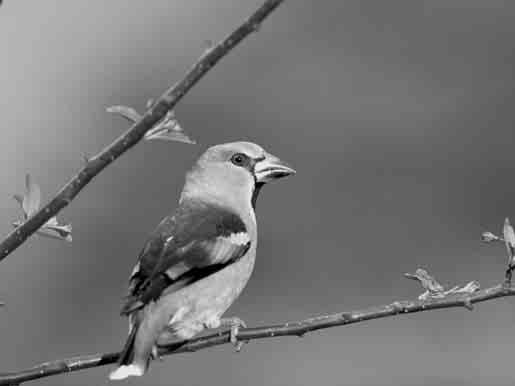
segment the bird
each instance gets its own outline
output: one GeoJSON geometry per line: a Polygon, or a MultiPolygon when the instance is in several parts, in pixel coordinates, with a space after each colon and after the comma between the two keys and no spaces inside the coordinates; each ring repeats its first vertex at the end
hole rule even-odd
{"type": "Polygon", "coordinates": [[[210,147],[200,157],[185,177],[185,183],[176,209],[173,214],[165,217],[147,239],[130,276],[128,294],[122,307],[121,314],[129,318],[129,334],[118,360],[117,367],[109,375],[109,380],[120,380],[132,376],[142,376],[147,372],[151,359],[157,358],[157,344],[164,339],[188,340],[205,330],[229,326],[231,343],[238,345],[237,334],[239,327],[245,327],[243,320],[237,317],[222,317],[226,311],[242,292],[250,277],[255,263],[257,242],[257,228],[255,210],[258,195],[265,183],[295,174],[295,170],[277,157],[267,152],[259,145],[249,142],[231,142],[210,147]]]}

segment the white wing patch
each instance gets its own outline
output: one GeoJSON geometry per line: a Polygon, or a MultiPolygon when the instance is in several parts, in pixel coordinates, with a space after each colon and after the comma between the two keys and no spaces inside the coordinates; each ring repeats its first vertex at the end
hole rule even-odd
{"type": "Polygon", "coordinates": [[[204,247],[207,253],[211,254],[211,264],[223,263],[232,258],[234,253],[238,251],[243,246],[250,242],[250,236],[245,232],[240,232],[238,233],[234,233],[228,236],[217,237],[214,242],[209,242],[204,244],[204,247]]]}
{"type": "Polygon", "coordinates": [[[184,262],[179,262],[165,272],[165,273],[171,280],[175,280],[176,279],[183,274],[188,271],[191,267],[189,266],[184,262]]]}
{"type": "MultiPolygon", "coordinates": [[[[233,255],[241,250],[243,246],[247,245],[250,241],[249,235],[245,232],[240,232],[238,233],[233,233],[228,236],[222,236],[218,237],[213,240],[200,242],[200,244],[209,258],[200,266],[205,266],[213,264],[224,263],[235,256],[233,255]]],[[[170,279],[175,280],[194,267],[195,261],[189,261],[185,260],[177,263],[164,272],[170,279]]],[[[187,253],[188,249],[195,245],[195,242],[192,242],[181,248],[182,253],[187,253]]]]}

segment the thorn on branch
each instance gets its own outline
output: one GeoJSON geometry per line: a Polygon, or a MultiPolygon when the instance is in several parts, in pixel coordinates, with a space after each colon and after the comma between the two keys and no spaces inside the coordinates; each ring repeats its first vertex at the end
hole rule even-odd
{"type": "Polygon", "coordinates": [[[204,42],[206,49],[207,50],[211,50],[213,49],[215,45],[213,41],[209,39],[206,39],[204,42]]]}
{"type": "Polygon", "coordinates": [[[470,299],[471,298],[468,298],[464,299],[463,303],[464,307],[468,309],[469,311],[473,311],[473,305],[470,299]]]}
{"type": "Polygon", "coordinates": [[[88,154],[84,153],[82,155],[82,161],[84,166],[87,166],[90,161],[90,156],[88,154]]]}
{"type": "Polygon", "coordinates": [[[152,108],[153,104],[154,106],[155,100],[153,98],[149,98],[146,103],[146,108],[147,110],[151,108],[152,108]]]}
{"type": "Polygon", "coordinates": [[[205,48],[201,58],[206,56],[211,53],[214,48],[215,48],[215,43],[211,40],[207,39],[204,41],[205,47],[205,48]]]}
{"type": "Polygon", "coordinates": [[[340,314],[340,318],[345,322],[348,322],[352,320],[353,318],[352,312],[344,312],[340,314]]]}
{"type": "Polygon", "coordinates": [[[410,303],[411,302],[402,301],[404,302],[398,301],[391,303],[391,305],[390,305],[395,312],[397,313],[401,313],[406,312],[407,307],[410,303]]]}
{"type": "MultiPolygon", "coordinates": [[[[38,212],[41,201],[41,191],[39,185],[34,182],[28,173],[25,180],[26,189],[24,195],[16,194],[13,197],[21,207],[23,212],[23,220],[15,220],[12,225],[16,228],[20,227],[25,221],[38,212]]],[[[38,229],[37,233],[48,238],[52,238],[72,242],[72,228],[71,224],[60,224],[55,216],[49,219],[42,227],[38,229]]],[[[18,237],[24,237],[20,233],[18,237]]]]}

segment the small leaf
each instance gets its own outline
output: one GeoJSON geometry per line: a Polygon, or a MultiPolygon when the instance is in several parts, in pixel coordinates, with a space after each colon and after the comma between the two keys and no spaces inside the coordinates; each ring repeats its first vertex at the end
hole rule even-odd
{"type": "MultiPolygon", "coordinates": [[[[184,133],[184,131],[176,119],[173,110],[168,112],[165,118],[146,133],[144,137],[147,140],[160,140],[182,142],[184,143],[195,144],[196,142],[184,133]]],[[[136,110],[130,107],[118,105],[120,106],[112,106],[107,108],[106,111],[120,115],[128,120],[132,123],[139,121],[142,117],[136,110]]],[[[151,108],[154,103],[154,99],[149,99],[147,102],[147,109],[151,108]]]]}
{"type": "Polygon", "coordinates": [[[55,223],[57,224],[45,224],[39,231],[40,234],[51,238],[61,239],[72,243],[72,229],[71,224],[67,224],[63,225],[55,223]]]}
{"type": "Polygon", "coordinates": [[[164,119],[151,129],[145,134],[145,140],[159,140],[174,141],[192,144],[195,144],[196,142],[186,135],[176,119],[173,111],[169,111],[164,119]]]}
{"type": "Polygon", "coordinates": [[[484,242],[500,241],[501,239],[501,238],[490,232],[483,232],[481,235],[481,240],[484,242]]]}
{"type": "Polygon", "coordinates": [[[425,300],[437,298],[443,298],[450,295],[461,294],[472,294],[480,289],[480,284],[476,281],[472,281],[468,283],[463,287],[455,286],[447,290],[430,275],[424,269],[418,269],[414,274],[408,273],[404,275],[408,278],[420,281],[423,287],[426,291],[421,295],[419,297],[420,300],[425,300]]]}
{"type": "Polygon", "coordinates": [[[419,281],[424,289],[431,293],[435,294],[444,292],[444,289],[442,285],[424,269],[418,268],[414,274],[408,273],[405,274],[405,277],[419,281]]]}
{"type": "Polygon", "coordinates": [[[196,144],[196,141],[187,136],[186,134],[179,132],[168,131],[164,130],[164,131],[157,132],[150,135],[146,135],[145,138],[147,140],[156,140],[173,141],[185,143],[190,144],[196,144]]]}
{"type": "Polygon", "coordinates": [[[40,204],[41,198],[41,194],[39,186],[31,180],[30,174],[26,174],[26,190],[25,194],[23,198],[22,205],[23,210],[27,219],[33,215],[38,211],[40,204]]]}
{"type": "Polygon", "coordinates": [[[19,204],[22,209],[23,209],[23,196],[19,194],[14,194],[13,197],[19,204]]]}
{"type": "Polygon", "coordinates": [[[480,289],[480,285],[479,282],[475,281],[471,281],[464,286],[460,288],[455,289],[453,292],[456,293],[466,293],[471,294],[478,291],[480,289]]]}
{"type": "MultiPolygon", "coordinates": [[[[18,220],[13,222],[13,226],[16,228],[22,225],[24,221],[33,215],[38,211],[40,205],[41,195],[40,189],[38,185],[32,181],[28,173],[26,176],[26,191],[23,196],[16,194],[13,197],[21,206],[24,213],[23,221],[18,220]]],[[[43,236],[72,242],[72,234],[71,236],[72,229],[71,224],[60,224],[55,216],[48,220],[45,224],[35,232],[43,236]]]]}
{"type": "Polygon", "coordinates": [[[107,108],[106,109],[107,112],[117,114],[125,118],[131,122],[132,123],[139,121],[142,117],[136,110],[130,107],[125,106],[121,105],[116,105],[118,106],[111,106],[107,108]]]}
{"type": "MultiPolygon", "coordinates": [[[[53,216],[49,221],[36,231],[37,234],[44,237],[49,238],[68,241],[68,242],[72,242],[72,228],[71,224],[66,224],[64,225],[58,224],[53,216]]],[[[16,228],[22,225],[24,223],[21,221],[15,221],[11,224],[16,228]]]]}

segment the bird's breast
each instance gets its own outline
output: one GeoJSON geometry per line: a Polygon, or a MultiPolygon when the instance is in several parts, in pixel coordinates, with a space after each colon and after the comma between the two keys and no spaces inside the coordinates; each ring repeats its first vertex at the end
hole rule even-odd
{"type": "Polygon", "coordinates": [[[230,306],[239,295],[247,283],[253,270],[255,259],[255,246],[253,244],[244,256],[234,263],[211,275],[195,283],[184,291],[183,298],[187,305],[193,305],[193,308],[199,310],[210,308],[216,309],[222,313],[230,306]]]}
{"type": "Polygon", "coordinates": [[[221,317],[242,292],[250,277],[254,267],[256,252],[256,246],[255,241],[244,256],[234,263],[176,292],[163,296],[155,306],[172,316],[170,325],[176,332],[176,336],[182,339],[188,339],[201,332],[209,321],[221,317]]]}

